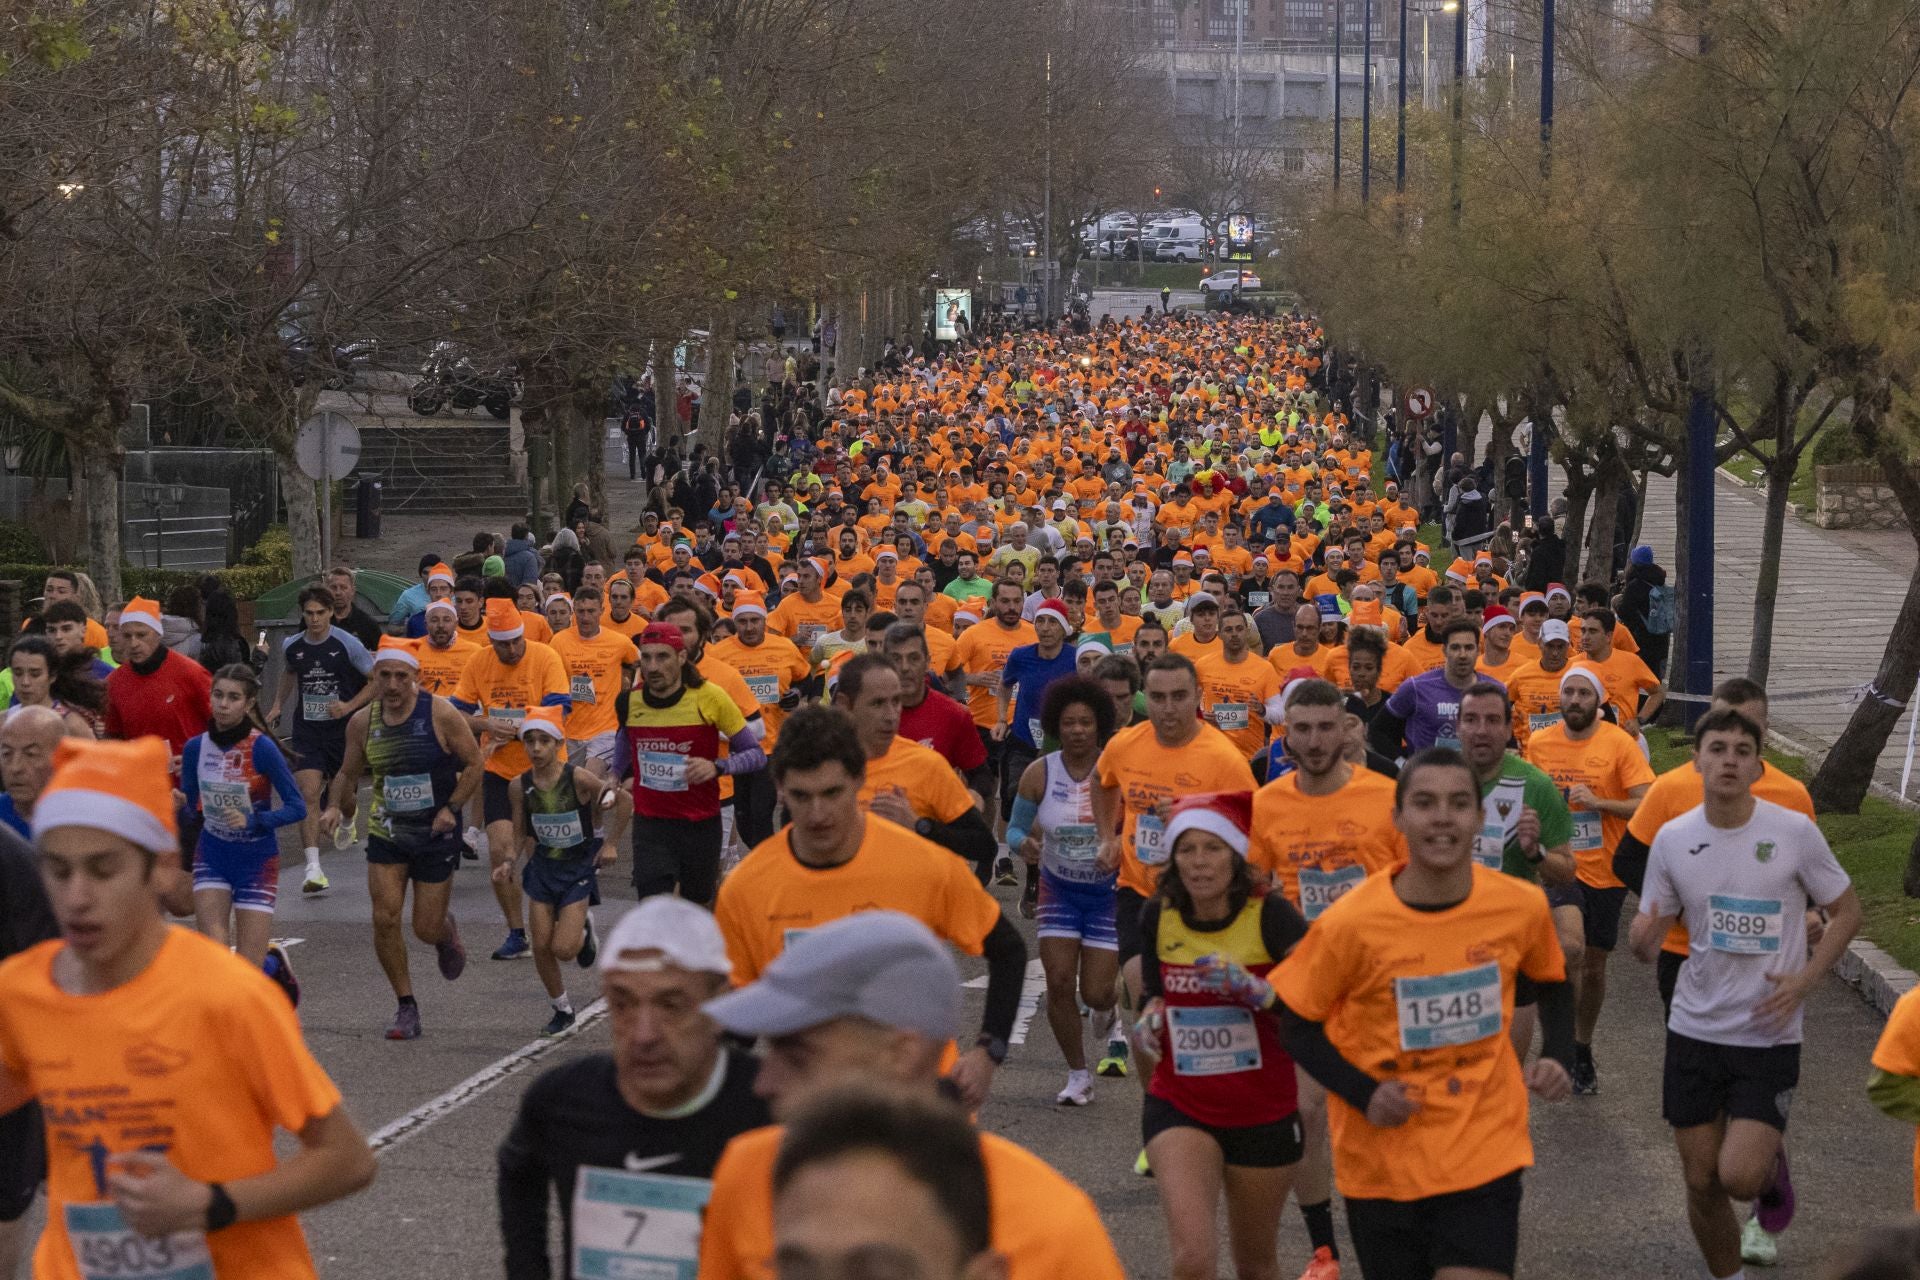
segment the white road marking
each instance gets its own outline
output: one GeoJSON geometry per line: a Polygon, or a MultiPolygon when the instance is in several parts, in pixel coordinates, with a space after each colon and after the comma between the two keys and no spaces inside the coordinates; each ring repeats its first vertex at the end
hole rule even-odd
{"type": "MultiPolygon", "coordinates": [[[[1018,1011],[1009,1044],[1018,1045],[1025,1042],[1032,1021],[1045,997],[1046,985],[1044,971],[1040,959],[1030,958],[1023,981],[1018,1011]]],[[[987,976],[983,975],[962,983],[963,988],[984,989],[988,986],[987,976]]]]}
{"type": "Polygon", "coordinates": [[[437,1097],[413,1109],[379,1129],[367,1140],[375,1152],[394,1146],[435,1123],[487,1092],[604,1017],[607,1011],[605,999],[599,998],[580,1010],[573,1027],[557,1036],[538,1038],[482,1069],[437,1097]]]}
{"type": "Polygon", "coordinates": [[[270,945],[280,947],[284,949],[301,945],[306,939],[297,937],[289,938],[274,938],[270,940],[270,945]]]}

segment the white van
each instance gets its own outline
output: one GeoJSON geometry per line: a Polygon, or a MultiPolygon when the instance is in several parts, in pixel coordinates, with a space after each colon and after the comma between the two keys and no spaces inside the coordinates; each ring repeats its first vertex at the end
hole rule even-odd
{"type": "Polygon", "coordinates": [[[1204,258],[1207,236],[1202,222],[1196,218],[1161,222],[1150,227],[1143,238],[1143,245],[1151,250],[1156,260],[1198,262],[1204,258]]]}

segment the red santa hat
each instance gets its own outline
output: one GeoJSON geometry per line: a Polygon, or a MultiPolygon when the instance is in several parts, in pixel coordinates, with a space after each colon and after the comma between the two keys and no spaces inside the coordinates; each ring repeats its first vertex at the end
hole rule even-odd
{"type": "Polygon", "coordinates": [[[1189,794],[1178,799],[1174,804],[1165,834],[1166,847],[1170,849],[1176,846],[1181,835],[1188,831],[1205,831],[1227,843],[1236,853],[1244,857],[1247,851],[1252,818],[1252,791],[1189,794]]]}

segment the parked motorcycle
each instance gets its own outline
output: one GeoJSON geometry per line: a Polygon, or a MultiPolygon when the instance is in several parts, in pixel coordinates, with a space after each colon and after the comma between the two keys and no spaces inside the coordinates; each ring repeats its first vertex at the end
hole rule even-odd
{"type": "Polygon", "coordinates": [[[435,345],[421,368],[421,374],[409,391],[408,402],[411,409],[420,416],[434,416],[447,404],[459,412],[482,406],[497,420],[509,420],[512,403],[518,393],[518,381],[514,368],[509,364],[482,369],[453,343],[442,341],[435,345]]]}
{"type": "Polygon", "coordinates": [[[361,384],[378,355],[379,345],[376,339],[359,339],[323,344],[301,327],[291,324],[283,330],[282,336],[294,386],[302,385],[308,377],[315,377],[326,390],[338,390],[361,384]]]}

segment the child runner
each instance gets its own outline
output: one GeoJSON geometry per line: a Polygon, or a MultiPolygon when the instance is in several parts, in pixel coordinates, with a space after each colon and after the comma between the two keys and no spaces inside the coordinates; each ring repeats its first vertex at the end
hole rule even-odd
{"type": "MultiPolygon", "coordinates": [[[[565,729],[559,708],[529,708],[519,736],[532,765],[515,779],[509,793],[516,839],[528,855],[521,873],[521,885],[527,895],[533,958],[554,1010],[542,1034],[558,1035],[573,1025],[575,1015],[561,975],[560,964],[575,958],[583,969],[593,965],[598,951],[588,908],[599,901],[597,869],[615,861],[619,840],[632,813],[632,794],[610,785],[588,765],[577,766],[563,759],[565,729]],[[605,838],[595,835],[596,814],[610,809],[605,838]]],[[[494,868],[493,878],[503,882],[514,873],[511,859],[494,868]]]]}
{"type": "Polygon", "coordinates": [[[186,742],[182,753],[181,780],[188,809],[202,814],[202,827],[193,858],[194,905],[199,931],[220,943],[232,942],[239,955],[262,968],[298,1006],[299,987],[283,949],[270,943],[279,872],[277,830],[305,819],[308,811],[284,754],[265,726],[258,707],[260,688],[257,674],[247,664],[237,663],[219,669],[212,682],[210,729],[186,742]],[[277,794],[279,807],[270,807],[277,794]]]}

